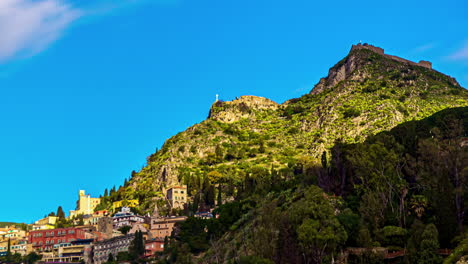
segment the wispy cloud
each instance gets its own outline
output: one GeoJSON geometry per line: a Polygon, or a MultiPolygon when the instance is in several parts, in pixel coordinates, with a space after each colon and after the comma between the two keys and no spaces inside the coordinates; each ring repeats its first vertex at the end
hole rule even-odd
{"type": "Polygon", "coordinates": [[[89,0],[83,1],[61,0],[0,0],[0,65],[18,58],[26,58],[34,55],[44,50],[51,44],[62,36],[65,32],[73,23],[79,19],[82,21],[90,21],[82,18],[95,18],[134,6],[138,4],[147,3],[156,3],[160,5],[169,4],[177,4],[180,0],[89,0]]]}
{"type": "Polygon", "coordinates": [[[428,43],[424,44],[415,48],[414,51],[416,53],[422,53],[432,49],[436,47],[436,44],[434,43],[428,43]]]}
{"type": "Polygon", "coordinates": [[[447,57],[449,59],[455,61],[461,61],[468,62],[468,40],[463,43],[463,45],[459,49],[447,57]]]}
{"type": "Polygon", "coordinates": [[[31,56],[43,50],[62,35],[65,29],[74,21],[82,15],[81,11],[60,0],[0,0],[0,63],[19,57],[31,56]]]}

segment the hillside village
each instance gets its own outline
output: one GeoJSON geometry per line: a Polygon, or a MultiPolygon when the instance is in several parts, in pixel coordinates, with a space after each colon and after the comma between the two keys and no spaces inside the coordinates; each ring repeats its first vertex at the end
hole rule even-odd
{"type": "MultiPolygon", "coordinates": [[[[102,198],[93,198],[83,190],[79,190],[76,209],[70,211],[67,217],[63,219],[63,212],[52,213],[45,217],[36,221],[32,224],[12,225],[0,228],[0,257],[10,255],[18,258],[33,255],[37,255],[41,263],[59,263],[75,262],[100,264],[118,256],[121,252],[128,252],[137,233],[141,233],[144,239],[144,258],[151,258],[155,253],[164,251],[165,239],[176,231],[175,224],[186,220],[187,216],[161,215],[156,205],[152,214],[140,215],[132,212],[131,205],[137,205],[139,201],[115,201],[111,210],[95,210],[102,198]],[[64,225],[63,221],[69,223],[64,225]]],[[[167,190],[166,200],[171,208],[183,209],[187,200],[187,186],[175,186],[167,190]]],[[[209,212],[203,212],[193,216],[209,218],[214,216],[209,212]]]]}

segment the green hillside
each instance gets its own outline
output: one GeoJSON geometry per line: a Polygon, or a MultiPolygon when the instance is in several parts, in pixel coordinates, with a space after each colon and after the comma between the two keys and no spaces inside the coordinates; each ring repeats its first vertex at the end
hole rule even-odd
{"type": "MultiPolygon", "coordinates": [[[[268,194],[255,189],[248,198],[224,205],[220,208],[220,219],[212,221],[198,220],[209,226],[214,226],[211,231],[185,235],[184,231],[190,227],[184,225],[179,238],[172,241],[172,249],[180,249],[187,245],[189,249],[185,254],[196,253],[202,240],[208,250],[199,263],[217,263],[217,259],[228,261],[248,255],[272,260],[277,263],[304,263],[304,257],[312,263],[329,263],[331,258],[338,258],[346,247],[370,248],[383,246],[396,251],[406,249],[407,253],[398,263],[418,263],[428,256],[421,255],[426,245],[420,241],[426,229],[437,228],[434,233],[436,248],[453,248],[464,238],[463,251],[458,257],[468,254],[466,246],[466,235],[462,235],[468,221],[462,216],[467,209],[466,202],[468,171],[468,107],[443,110],[423,120],[406,122],[390,130],[370,137],[362,143],[336,145],[331,151],[331,159],[309,176],[322,176],[322,189],[334,191],[325,192],[310,182],[303,181],[290,188],[270,190],[268,194]],[[346,189],[345,195],[340,196],[333,195],[342,192],[341,188],[346,189]],[[213,236],[220,239],[211,242],[213,236]]],[[[381,263],[383,256],[376,255],[372,256],[349,256],[350,263],[381,263]],[[367,258],[374,258],[374,262],[367,258]]],[[[295,168],[294,177],[302,178],[308,173],[302,168],[295,168]]],[[[431,263],[441,263],[436,254],[429,252],[429,256],[434,255],[431,263]]],[[[172,256],[181,257],[179,252],[171,251],[172,256]]]]}
{"type": "Polygon", "coordinates": [[[188,184],[193,194],[199,191],[190,181],[198,178],[202,178],[212,171],[220,172],[222,181],[232,183],[237,187],[252,170],[288,169],[288,163],[300,161],[319,164],[323,152],[333,147],[336,142],[348,143],[361,142],[368,136],[393,127],[402,122],[426,117],[445,108],[468,105],[468,92],[447,76],[432,70],[395,61],[368,50],[353,50],[353,51],[329,71],[345,66],[347,62],[352,61],[356,68],[350,76],[336,85],[317,94],[308,94],[279,105],[265,98],[246,96],[230,102],[215,102],[210,111],[210,118],[167,140],[161,150],[148,157],[146,167],[134,174],[126,186],[115,192],[111,200],[140,199],[142,210],[149,210],[152,206],[149,198],[154,197],[165,187],[181,183],[188,184]]]}
{"type": "Polygon", "coordinates": [[[3,228],[8,226],[17,225],[17,223],[11,222],[0,222],[0,228],[3,228]]]}
{"type": "MultiPolygon", "coordinates": [[[[441,246],[454,248],[466,222],[464,218],[466,183],[466,108],[444,109],[468,106],[468,92],[450,77],[431,69],[395,60],[367,49],[354,49],[331,69],[328,76],[320,81],[310,94],[278,104],[267,99],[253,96],[244,96],[229,102],[218,101],[212,105],[208,119],[167,140],[162,148],[147,159],[147,164],[141,171],[132,173],[132,177],[122,186],[105,197],[99,209],[110,208],[113,201],[138,199],[140,204],[136,210],[142,213],[151,212],[156,202],[163,213],[171,211],[163,197],[167,188],[181,184],[187,184],[190,202],[186,211],[174,213],[191,215],[201,208],[212,208],[218,205],[219,220],[190,219],[182,225],[180,234],[172,240],[166,252],[166,261],[184,263],[188,259],[218,263],[270,263],[266,260],[278,263],[327,263],[342,256],[345,248],[382,246],[423,252],[422,238],[433,239],[440,236],[441,246]]],[[[421,259],[421,255],[415,253],[407,258],[421,259]]],[[[374,258],[366,253],[357,258],[374,258]]]]}

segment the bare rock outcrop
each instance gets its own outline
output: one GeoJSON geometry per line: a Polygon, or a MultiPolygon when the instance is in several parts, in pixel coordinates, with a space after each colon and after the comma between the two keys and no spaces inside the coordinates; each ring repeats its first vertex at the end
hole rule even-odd
{"type": "Polygon", "coordinates": [[[218,101],[213,104],[210,110],[209,118],[222,122],[229,123],[235,122],[239,120],[244,118],[248,118],[254,115],[259,111],[276,110],[280,105],[268,99],[263,97],[251,96],[242,96],[232,101],[225,101],[227,102],[218,101]]]}
{"type": "Polygon", "coordinates": [[[348,79],[353,72],[358,68],[358,58],[355,56],[348,56],[333,67],[329,71],[328,76],[320,79],[319,83],[315,85],[315,86],[311,92],[311,94],[318,94],[327,89],[333,87],[341,81],[348,79]]]}

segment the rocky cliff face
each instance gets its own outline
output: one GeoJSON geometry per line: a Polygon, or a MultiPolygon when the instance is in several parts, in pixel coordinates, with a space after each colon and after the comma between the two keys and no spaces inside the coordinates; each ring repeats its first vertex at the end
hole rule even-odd
{"type": "Polygon", "coordinates": [[[340,82],[351,77],[354,72],[358,67],[358,66],[362,66],[361,62],[359,57],[350,55],[352,56],[348,56],[338,63],[333,67],[329,71],[328,76],[320,79],[319,83],[315,85],[315,86],[311,92],[311,94],[317,94],[322,92],[325,90],[335,86],[340,82]]]}
{"type": "Polygon", "coordinates": [[[277,110],[280,105],[266,98],[254,96],[242,96],[234,100],[225,102],[219,101],[214,103],[210,110],[209,118],[222,122],[228,123],[232,123],[238,121],[243,118],[248,118],[254,116],[257,111],[277,110]]]}

